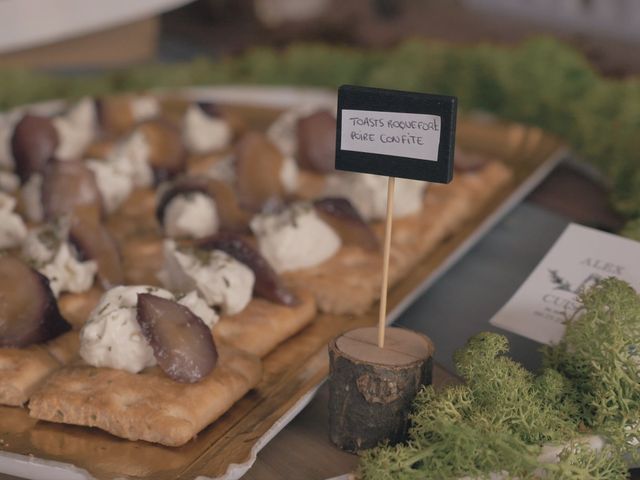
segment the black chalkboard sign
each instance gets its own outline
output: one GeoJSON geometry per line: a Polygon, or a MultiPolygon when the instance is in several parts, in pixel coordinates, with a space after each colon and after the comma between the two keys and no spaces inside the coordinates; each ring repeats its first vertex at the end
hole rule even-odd
{"type": "Polygon", "coordinates": [[[336,140],[336,169],[443,183],[451,182],[453,174],[453,159],[455,136],[457,101],[456,97],[344,85],[338,91],[337,131],[336,140]]]}

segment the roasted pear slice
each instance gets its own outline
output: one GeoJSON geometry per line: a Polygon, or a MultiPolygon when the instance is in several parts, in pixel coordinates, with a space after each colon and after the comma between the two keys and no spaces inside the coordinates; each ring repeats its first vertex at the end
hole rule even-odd
{"type": "Polygon", "coordinates": [[[121,256],[115,241],[106,228],[99,222],[88,218],[76,216],[72,221],[69,236],[69,240],[75,247],[82,261],[91,260],[95,260],[98,268],[97,272],[102,286],[106,289],[123,284],[124,280],[124,273],[121,256]]]}
{"type": "Polygon", "coordinates": [[[131,97],[128,95],[114,95],[95,99],[95,103],[98,121],[102,130],[110,134],[119,135],[125,134],[135,125],[135,121],[131,107],[131,97]]]}
{"type": "Polygon", "coordinates": [[[117,143],[116,137],[110,136],[105,136],[93,140],[87,147],[83,155],[83,159],[105,159],[109,157],[114,150],[115,146],[117,143]]]}
{"type": "Polygon", "coordinates": [[[185,170],[186,166],[187,153],[183,145],[181,135],[179,129],[164,119],[153,119],[141,123],[138,127],[145,137],[150,147],[149,163],[154,171],[155,178],[158,183],[172,178],[185,170]]]}
{"type": "Polygon", "coordinates": [[[369,250],[378,250],[380,246],[379,241],[374,232],[351,203],[348,199],[340,197],[327,197],[314,201],[314,207],[321,218],[337,231],[345,244],[350,244],[357,245],[369,250]]]}
{"type": "Polygon", "coordinates": [[[27,181],[32,174],[43,171],[48,161],[53,157],[59,142],[59,138],[51,119],[45,117],[27,114],[15,125],[11,139],[11,148],[12,154],[15,160],[16,171],[23,183],[27,181]]]}
{"type": "Polygon", "coordinates": [[[165,211],[167,206],[176,196],[193,192],[199,192],[208,195],[214,199],[220,220],[221,228],[233,231],[247,231],[251,214],[241,208],[235,194],[230,186],[218,180],[208,179],[197,177],[181,177],[173,182],[170,187],[164,191],[158,200],[155,213],[159,223],[163,225],[165,211]]]}
{"type": "Polygon", "coordinates": [[[249,223],[252,216],[250,212],[242,208],[237,195],[231,186],[221,181],[212,179],[207,181],[208,190],[216,202],[221,224],[221,229],[237,232],[247,232],[249,229],[249,223]]]}
{"type": "Polygon", "coordinates": [[[215,368],[218,358],[217,350],[211,332],[204,322],[188,308],[173,301],[149,294],[138,294],[137,313],[137,320],[141,328],[143,335],[152,348],[157,362],[161,369],[171,378],[176,381],[186,383],[195,383],[202,379],[215,368]]]}
{"type": "Polygon", "coordinates": [[[196,102],[197,106],[200,108],[203,113],[212,118],[223,118],[223,113],[221,109],[217,103],[211,102],[196,102]]]}
{"type": "Polygon", "coordinates": [[[336,136],[336,120],[334,116],[327,111],[318,111],[308,116],[301,118],[297,121],[296,128],[298,142],[297,151],[297,159],[298,163],[302,168],[322,173],[327,173],[334,170],[335,160],[336,136]]]}
{"type": "Polygon", "coordinates": [[[0,259],[0,347],[25,347],[31,344],[45,342],[71,329],[71,327],[61,315],[47,278],[18,259],[3,255],[0,259]]]}
{"type": "Polygon", "coordinates": [[[45,169],[42,187],[42,201],[45,218],[51,220],[67,214],[72,214],[81,211],[85,213],[91,212],[91,217],[100,218],[103,212],[102,203],[102,198],[93,173],[82,161],[53,161],[48,163],[45,169]]]}
{"type": "Polygon", "coordinates": [[[454,169],[460,172],[471,172],[480,170],[489,162],[486,156],[476,153],[470,152],[456,148],[454,155],[454,169]]]}
{"type": "Polygon", "coordinates": [[[235,155],[236,187],[240,203],[244,207],[254,211],[260,211],[265,203],[282,197],[286,194],[281,181],[280,174],[284,161],[284,157],[277,147],[262,133],[250,132],[243,136],[236,146],[235,155]]]}
{"type": "Polygon", "coordinates": [[[200,248],[208,250],[221,250],[247,266],[254,272],[255,277],[254,290],[255,294],[275,303],[291,306],[298,304],[298,300],[293,292],[283,284],[281,278],[262,255],[240,235],[228,232],[222,232],[213,236],[199,240],[196,245],[200,248]]]}

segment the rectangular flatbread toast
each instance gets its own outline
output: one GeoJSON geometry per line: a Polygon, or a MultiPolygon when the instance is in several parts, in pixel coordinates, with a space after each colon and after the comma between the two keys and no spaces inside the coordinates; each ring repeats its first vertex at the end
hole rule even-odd
{"type": "Polygon", "coordinates": [[[279,305],[260,298],[253,298],[249,304],[240,312],[231,316],[222,316],[213,329],[214,337],[219,338],[229,345],[263,358],[278,345],[301,330],[315,318],[316,312],[315,298],[310,293],[303,291],[296,292],[299,303],[293,307],[279,305]]]}
{"type": "MultiPolygon", "coordinates": [[[[511,171],[501,163],[493,161],[477,172],[458,174],[449,186],[432,184],[425,195],[424,206],[421,212],[404,218],[394,219],[390,263],[390,286],[398,281],[430,251],[467,220],[480,210],[493,195],[511,180],[511,171]]],[[[331,258],[315,267],[289,272],[283,275],[289,283],[313,292],[320,311],[336,314],[363,314],[379,299],[381,282],[382,256],[381,252],[366,251],[359,247],[345,245],[331,258]]],[[[382,240],[384,233],[384,224],[377,224],[373,228],[382,240]]]]}
{"type": "Polygon", "coordinates": [[[20,406],[27,402],[32,394],[46,379],[50,375],[64,365],[77,358],[79,347],[79,338],[77,332],[72,331],[64,334],[44,344],[33,345],[23,348],[0,348],[0,404],[11,406],[20,406]]]}
{"type": "Polygon", "coordinates": [[[29,403],[30,416],[41,420],[100,428],[117,436],[131,440],[144,440],[169,446],[181,446],[222,415],[260,381],[261,375],[261,365],[258,357],[218,344],[219,355],[218,364],[210,374],[199,382],[191,384],[181,383],[172,380],[157,367],[149,368],[138,374],[134,374],[121,370],[94,367],[83,364],[68,366],[54,373],[40,389],[34,393],[29,403]]]}
{"type": "MultiPolygon", "coordinates": [[[[111,473],[111,478],[154,478],[169,470],[176,470],[189,464],[190,455],[185,453],[184,449],[172,449],[145,442],[138,442],[134,444],[111,435],[94,429],[75,427],[70,428],[66,425],[48,422],[41,422],[28,416],[27,410],[21,410],[19,414],[24,414],[28,417],[23,423],[31,422],[31,426],[28,430],[29,440],[34,447],[50,457],[78,459],[88,459],[94,472],[107,471],[111,473]]],[[[5,421],[0,416],[0,428],[5,428],[5,421]]]]}
{"type": "Polygon", "coordinates": [[[85,323],[93,309],[96,307],[105,291],[95,284],[91,289],[81,293],[62,293],[58,301],[58,307],[61,314],[74,329],[80,329],[85,323]]]}

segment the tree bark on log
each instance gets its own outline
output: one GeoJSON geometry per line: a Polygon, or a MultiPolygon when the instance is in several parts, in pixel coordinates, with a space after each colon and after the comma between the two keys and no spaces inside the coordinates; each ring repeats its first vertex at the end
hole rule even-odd
{"type": "Polygon", "coordinates": [[[377,327],[367,327],[350,331],[336,338],[329,345],[330,366],[329,389],[329,409],[330,437],[333,443],[343,450],[354,452],[370,448],[385,440],[392,444],[405,440],[409,422],[407,417],[413,400],[422,385],[432,384],[432,358],[434,347],[430,339],[424,335],[409,330],[391,327],[386,329],[385,347],[381,349],[377,346],[377,327]]]}

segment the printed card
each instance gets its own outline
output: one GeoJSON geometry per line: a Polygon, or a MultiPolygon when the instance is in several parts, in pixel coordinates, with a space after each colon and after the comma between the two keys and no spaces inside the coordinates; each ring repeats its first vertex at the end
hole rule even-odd
{"type": "Polygon", "coordinates": [[[632,240],[576,224],[570,224],[527,279],[508,302],[489,322],[493,325],[545,344],[557,343],[564,334],[564,321],[574,315],[579,306],[577,295],[600,279],[614,276],[629,282],[636,290],[640,290],[640,242],[632,240]]]}

